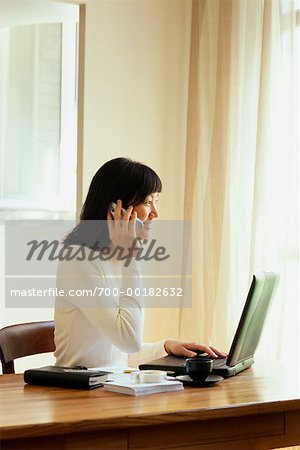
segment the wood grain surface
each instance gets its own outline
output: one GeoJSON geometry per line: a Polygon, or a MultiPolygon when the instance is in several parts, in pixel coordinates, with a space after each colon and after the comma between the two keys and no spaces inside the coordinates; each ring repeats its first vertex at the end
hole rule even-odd
{"type": "MultiPolygon", "coordinates": [[[[271,369],[256,367],[245,371],[236,376],[225,380],[211,387],[205,388],[186,387],[184,391],[157,394],[140,397],[134,397],[105,391],[101,388],[89,391],[24,385],[22,375],[0,375],[0,418],[2,443],[7,441],[5,448],[11,448],[12,442],[17,439],[20,445],[28,439],[50,436],[55,437],[73,435],[73,445],[70,438],[68,447],[60,446],[55,448],[75,448],[79,438],[83,440],[88,438],[92,443],[101,437],[109,445],[108,432],[120,442],[115,449],[125,447],[137,449],[144,448],[184,448],[178,437],[184,430],[186,446],[190,448],[213,448],[219,438],[216,434],[216,423],[222,440],[229,442],[235,432],[236,439],[244,440],[251,437],[263,441],[266,436],[284,436],[289,425],[293,439],[286,444],[282,439],[282,445],[295,445],[300,443],[295,427],[297,420],[296,410],[300,410],[298,374],[285,372],[281,368],[271,369]],[[201,441],[205,432],[205,442],[201,441]],[[162,427],[167,432],[161,433],[162,427]],[[198,431],[195,435],[195,426],[198,431]]],[[[271,439],[274,448],[277,439],[271,439]]],[[[13,448],[23,448],[17,446],[16,441],[13,448]]]]}

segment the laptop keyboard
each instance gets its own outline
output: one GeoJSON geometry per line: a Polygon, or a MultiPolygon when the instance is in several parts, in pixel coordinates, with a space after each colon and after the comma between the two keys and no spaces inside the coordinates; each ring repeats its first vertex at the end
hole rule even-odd
{"type": "Polygon", "coordinates": [[[218,368],[221,367],[226,366],[226,358],[218,358],[213,361],[213,366],[214,368],[218,368]]]}
{"type": "MultiPolygon", "coordinates": [[[[213,360],[213,368],[227,367],[226,366],[226,358],[218,358],[213,360]]],[[[181,367],[185,367],[186,365],[186,361],[185,361],[180,364],[181,367]]],[[[167,357],[170,358],[172,358],[172,356],[167,357]]]]}

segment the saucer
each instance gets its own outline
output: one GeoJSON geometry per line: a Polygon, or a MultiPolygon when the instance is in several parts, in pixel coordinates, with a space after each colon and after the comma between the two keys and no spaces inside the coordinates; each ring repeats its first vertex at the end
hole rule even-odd
{"type": "Polygon", "coordinates": [[[223,377],[222,377],[218,375],[217,375],[212,374],[208,375],[206,379],[201,381],[194,381],[189,375],[185,375],[177,376],[176,379],[184,383],[196,386],[208,386],[223,380],[223,377]]]}

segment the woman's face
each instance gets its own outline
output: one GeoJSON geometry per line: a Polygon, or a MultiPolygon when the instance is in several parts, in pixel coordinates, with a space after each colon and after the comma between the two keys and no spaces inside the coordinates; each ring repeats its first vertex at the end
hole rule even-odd
{"type": "Polygon", "coordinates": [[[145,224],[137,233],[138,237],[147,239],[150,233],[151,225],[153,219],[157,219],[159,217],[159,213],[157,207],[159,193],[152,193],[146,197],[143,203],[141,203],[133,208],[133,211],[136,211],[138,218],[145,224]]]}

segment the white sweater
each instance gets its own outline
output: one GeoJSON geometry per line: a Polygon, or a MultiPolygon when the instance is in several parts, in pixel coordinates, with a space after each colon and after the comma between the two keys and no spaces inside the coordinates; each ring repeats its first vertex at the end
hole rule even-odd
{"type": "MultiPolygon", "coordinates": [[[[138,288],[142,289],[139,263],[132,260],[127,269],[117,261],[102,261],[98,259],[91,261],[87,259],[81,261],[73,260],[59,262],[57,277],[57,291],[64,291],[64,296],[60,295],[56,296],[55,319],[55,341],[56,349],[54,353],[56,360],[56,365],[73,367],[77,365],[83,365],[89,367],[112,366],[137,366],[141,363],[167,354],[164,349],[165,340],[156,343],[142,344],[143,324],[143,297],[138,295],[138,288]]],[[[80,248],[73,245],[73,249],[80,248]]]]}

